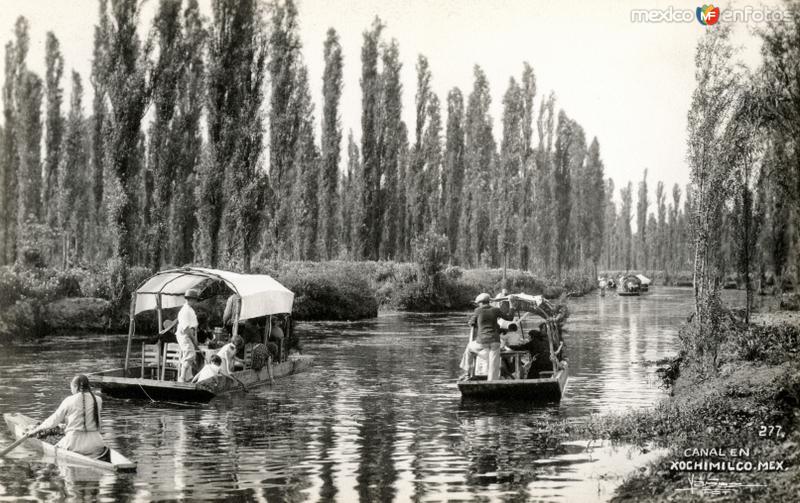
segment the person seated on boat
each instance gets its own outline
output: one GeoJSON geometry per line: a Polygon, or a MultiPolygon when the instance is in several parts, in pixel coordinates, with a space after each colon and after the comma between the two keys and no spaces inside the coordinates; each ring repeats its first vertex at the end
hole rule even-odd
{"type": "Polygon", "coordinates": [[[229,375],[235,371],[235,366],[237,362],[244,363],[243,360],[236,357],[237,352],[244,347],[244,341],[242,337],[237,335],[233,338],[231,342],[222,347],[216,354],[220,357],[222,362],[221,369],[221,374],[229,375]]]}
{"type": "Polygon", "coordinates": [[[530,340],[523,344],[509,346],[509,349],[516,351],[528,351],[530,356],[531,362],[525,379],[538,379],[540,371],[552,371],[553,367],[550,352],[550,345],[548,341],[546,333],[539,330],[532,330],[528,332],[530,340]]]}
{"type": "Polygon", "coordinates": [[[199,349],[199,344],[197,340],[197,334],[198,322],[196,313],[194,308],[199,301],[200,293],[197,289],[188,289],[184,295],[186,302],[179,311],[177,319],[178,321],[176,335],[177,341],[181,348],[180,365],[178,377],[178,382],[189,382],[193,375],[193,369],[196,358],[196,353],[199,349]]]}
{"type": "Polygon", "coordinates": [[[499,320],[501,344],[501,365],[500,374],[502,378],[510,378],[513,374],[513,369],[514,357],[511,355],[504,355],[503,352],[511,350],[511,346],[517,345],[522,343],[517,324],[513,322],[504,323],[499,320]]]}
{"type": "Polygon", "coordinates": [[[191,382],[197,382],[201,381],[215,377],[220,374],[221,370],[222,360],[219,355],[214,355],[210,358],[210,362],[205,365],[198,374],[194,376],[191,382]]]}
{"type": "Polygon", "coordinates": [[[481,293],[474,301],[478,305],[469,321],[471,329],[470,338],[466,354],[468,373],[472,375],[475,363],[475,356],[484,349],[488,349],[488,366],[487,381],[497,380],[500,375],[500,348],[501,346],[498,319],[512,321],[514,317],[510,309],[506,312],[490,305],[490,297],[488,293],[481,293]]]}
{"type": "Polygon", "coordinates": [[[71,389],[72,395],[63,400],[56,411],[39,425],[32,428],[30,432],[35,433],[53,429],[61,424],[65,424],[64,430],[65,434],[55,447],[69,450],[83,455],[110,462],[110,453],[100,433],[100,414],[102,407],[102,400],[92,392],[89,379],[84,375],[76,375],[71,382],[71,389]]]}

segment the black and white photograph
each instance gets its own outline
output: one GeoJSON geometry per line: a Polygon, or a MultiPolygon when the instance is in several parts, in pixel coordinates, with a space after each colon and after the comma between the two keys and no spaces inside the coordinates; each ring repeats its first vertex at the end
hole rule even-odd
{"type": "Polygon", "coordinates": [[[0,20],[0,501],[118,502],[183,501],[387,503],[392,502],[800,502],[800,0],[598,0],[3,0],[0,20]]]}

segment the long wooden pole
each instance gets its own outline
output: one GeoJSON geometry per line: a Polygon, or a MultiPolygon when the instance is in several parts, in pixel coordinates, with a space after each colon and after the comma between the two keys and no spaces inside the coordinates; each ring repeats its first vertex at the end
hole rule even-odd
{"type": "Polygon", "coordinates": [[[157,308],[157,321],[158,325],[157,332],[161,331],[163,327],[162,302],[162,298],[160,293],[158,293],[156,298],[157,308]]]}
{"type": "Polygon", "coordinates": [[[548,321],[546,324],[548,340],[551,358],[551,360],[553,367],[553,376],[557,373],[558,368],[557,363],[557,359],[554,352],[553,343],[553,327],[554,323],[552,321],[548,321]]]}
{"type": "Polygon", "coordinates": [[[132,339],[135,329],[135,308],[136,294],[137,293],[133,292],[130,306],[129,319],[129,327],[127,343],[125,360],[124,367],[124,376],[127,377],[127,373],[131,349],[132,339]]]}

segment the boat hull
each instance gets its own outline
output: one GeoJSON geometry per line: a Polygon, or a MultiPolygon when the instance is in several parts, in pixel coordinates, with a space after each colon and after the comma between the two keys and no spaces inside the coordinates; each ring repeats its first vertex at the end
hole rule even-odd
{"type": "MultiPolygon", "coordinates": [[[[126,376],[123,369],[87,374],[92,383],[101,389],[103,394],[117,398],[129,398],[162,401],[193,402],[206,403],[218,395],[233,391],[241,391],[243,386],[248,389],[270,383],[269,371],[266,367],[258,371],[250,369],[234,372],[233,375],[237,380],[222,375],[197,383],[182,383],[174,381],[163,381],[155,379],[143,379],[139,377],[140,369],[130,368],[126,376]]],[[[285,377],[306,371],[313,364],[314,356],[308,355],[300,355],[283,362],[272,365],[274,379],[285,377]]]]}
{"type": "Polygon", "coordinates": [[[568,378],[568,368],[563,368],[555,376],[550,378],[488,381],[483,380],[473,381],[460,381],[458,386],[463,398],[489,400],[518,400],[552,402],[557,402],[561,400],[568,378]]]}
{"type": "MultiPolygon", "coordinates": [[[[136,463],[129,460],[116,450],[110,449],[111,462],[102,461],[71,451],[59,448],[54,445],[35,438],[28,438],[22,443],[28,447],[43,452],[45,456],[52,458],[55,462],[59,462],[111,471],[136,471],[136,463]]],[[[22,437],[26,429],[37,424],[35,420],[22,414],[6,413],[3,418],[9,430],[17,439],[22,437]]]]}
{"type": "Polygon", "coordinates": [[[617,295],[622,296],[640,296],[640,292],[636,291],[632,291],[634,292],[617,292],[617,295]]]}

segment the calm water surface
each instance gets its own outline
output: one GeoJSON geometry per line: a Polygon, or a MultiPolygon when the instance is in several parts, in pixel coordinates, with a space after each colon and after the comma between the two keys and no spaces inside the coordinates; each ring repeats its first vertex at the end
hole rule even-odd
{"type": "MultiPolygon", "coordinates": [[[[570,301],[571,312],[565,336],[570,369],[568,386],[561,405],[544,406],[462,403],[454,380],[461,374],[458,363],[467,338],[466,313],[435,314],[383,314],[378,319],[354,323],[307,323],[298,325],[307,352],[318,355],[312,371],[277,381],[275,385],[219,398],[206,405],[187,407],[106,398],[103,422],[104,435],[111,445],[139,463],[137,473],[116,475],[51,464],[22,447],[0,463],[0,500],[73,498],[83,500],[243,499],[267,501],[554,500],[585,501],[609,496],[599,471],[645,461],[647,457],[624,448],[563,442],[548,435],[547,420],[576,418],[593,413],[648,406],[664,395],[651,367],[640,363],[674,354],[677,329],[691,307],[691,290],[658,287],[644,297],[590,296],[570,301]]],[[[73,374],[118,366],[124,354],[124,336],[64,336],[5,348],[0,354],[0,411],[24,413],[42,419],[65,397],[73,374]]],[[[12,441],[3,427],[0,446],[12,441]]]]}

